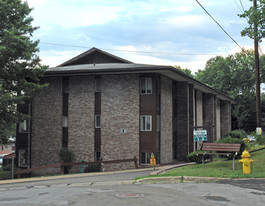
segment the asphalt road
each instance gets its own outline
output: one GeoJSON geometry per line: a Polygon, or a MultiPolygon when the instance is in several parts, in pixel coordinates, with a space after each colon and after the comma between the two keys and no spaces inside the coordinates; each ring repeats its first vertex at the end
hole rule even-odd
{"type": "Polygon", "coordinates": [[[0,185],[0,205],[10,206],[21,205],[33,206],[37,205],[44,206],[63,206],[67,205],[80,206],[86,205],[97,206],[122,206],[126,205],[131,206],[139,205],[152,206],[169,206],[173,205],[186,206],[207,206],[226,205],[230,206],[239,205],[247,205],[264,206],[265,200],[265,194],[264,189],[265,180],[229,181],[225,181],[214,183],[187,183],[165,184],[132,184],[132,181],[135,177],[148,175],[150,171],[118,173],[104,175],[96,175],[81,177],[62,179],[28,182],[20,183],[4,184],[0,185]]]}

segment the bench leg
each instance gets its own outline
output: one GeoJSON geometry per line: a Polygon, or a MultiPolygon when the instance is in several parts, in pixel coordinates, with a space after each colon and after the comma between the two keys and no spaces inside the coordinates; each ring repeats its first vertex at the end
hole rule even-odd
{"type": "Polygon", "coordinates": [[[235,156],[233,156],[233,170],[235,170],[235,156]]]}
{"type": "Polygon", "coordinates": [[[204,168],[205,166],[205,164],[204,155],[202,155],[202,162],[204,168]]]}

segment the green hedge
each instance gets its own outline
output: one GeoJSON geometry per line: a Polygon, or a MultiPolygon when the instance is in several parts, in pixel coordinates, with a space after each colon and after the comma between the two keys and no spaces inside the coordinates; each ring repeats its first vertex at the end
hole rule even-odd
{"type": "Polygon", "coordinates": [[[230,132],[229,135],[230,137],[240,139],[247,138],[247,133],[243,130],[234,130],[230,132]]]}
{"type": "MultiPolygon", "coordinates": [[[[202,163],[202,155],[198,155],[198,157],[196,153],[204,153],[204,151],[195,151],[197,152],[192,152],[187,155],[187,160],[190,162],[202,163]]],[[[211,157],[210,155],[206,155],[205,154],[204,159],[210,159],[211,157]]]]}
{"type": "Polygon", "coordinates": [[[223,138],[220,140],[215,142],[218,143],[237,143],[241,144],[240,152],[239,152],[238,156],[242,154],[242,153],[247,147],[247,146],[246,142],[242,139],[234,138],[230,136],[223,138]]]}
{"type": "Polygon", "coordinates": [[[101,164],[90,164],[92,165],[88,165],[84,168],[84,172],[86,173],[93,172],[100,172],[101,166],[101,164]]]}

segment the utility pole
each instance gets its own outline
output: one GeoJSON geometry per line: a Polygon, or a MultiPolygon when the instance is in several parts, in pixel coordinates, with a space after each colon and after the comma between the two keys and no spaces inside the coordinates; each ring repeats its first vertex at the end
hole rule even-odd
{"type": "MultiPolygon", "coordinates": [[[[261,114],[260,97],[260,80],[259,63],[259,56],[258,47],[259,43],[258,34],[258,30],[257,25],[258,17],[256,17],[254,21],[254,44],[255,62],[255,73],[256,91],[256,125],[257,127],[261,127],[261,114]]],[[[253,7],[255,11],[257,8],[257,1],[255,0],[253,0],[253,7]]]]}

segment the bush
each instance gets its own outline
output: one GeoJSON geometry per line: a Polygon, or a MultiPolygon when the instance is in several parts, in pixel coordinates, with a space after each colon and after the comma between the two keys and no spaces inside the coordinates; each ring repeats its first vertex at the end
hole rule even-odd
{"type": "Polygon", "coordinates": [[[2,169],[4,171],[11,171],[12,169],[12,165],[7,165],[9,166],[3,166],[2,169]]]}
{"type": "Polygon", "coordinates": [[[238,155],[241,155],[243,151],[247,148],[247,144],[246,143],[243,139],[233,138],[230,136],[223,138],[220,140],[215,142],[218,143],[237,143],[241,144],[241,146],[240,151],[238,155]]]}
{"type": "Polygon", "coordinates": [[[243,130],[234,130],[230,132],[229,135],[230,137],[240,139],[247,138],[247,133],[243,130]]]}
{"type": "Polygon", "coordinates": [[[255,135],[257,134],[254,135],[256,139],[256,142],[260,145],[265,145],[265,135],[263,132],[262,135],[255,135]]]}
{"type": "Polygon", "coordinates": [[[59,152],[59,154],[58,154],[61,160],[65,162],[73,162],[74,158],[74,155],[72,151],[65,147],[62,147],[59,152]]]}
{"type": "Polygon", "coordinates": [[[93,165],[88,165],[84,168],[84,172],[86,173],[93,172],[100,172],[101,166],[101,164],[91,164],[93,165]]]}
{"type": "MultiPolygon", "coordinates": [[[[74,156],[73,152],[68,149],[69,148],[63,147],[60,150],[58,156],[59,154],[60,159],[64,162],[73,162],[74,158],[74,156]]],[[[68,174],[71,168],[71,166],[64,166],[64,174],[68,174]]]]}
{"type": "MultiPolygon", "coordinates": [[[[195,151],[197,152],[192,152],[187,155],[187,160],[190,162],[202,163],[202,155],[198,155],[198,157],[196,153],[204,153],[204,151],[195,151]]],[[[210,159],[211,157],[210,155],[206,155],[205,154],[204,159],[210,159]]]]}

